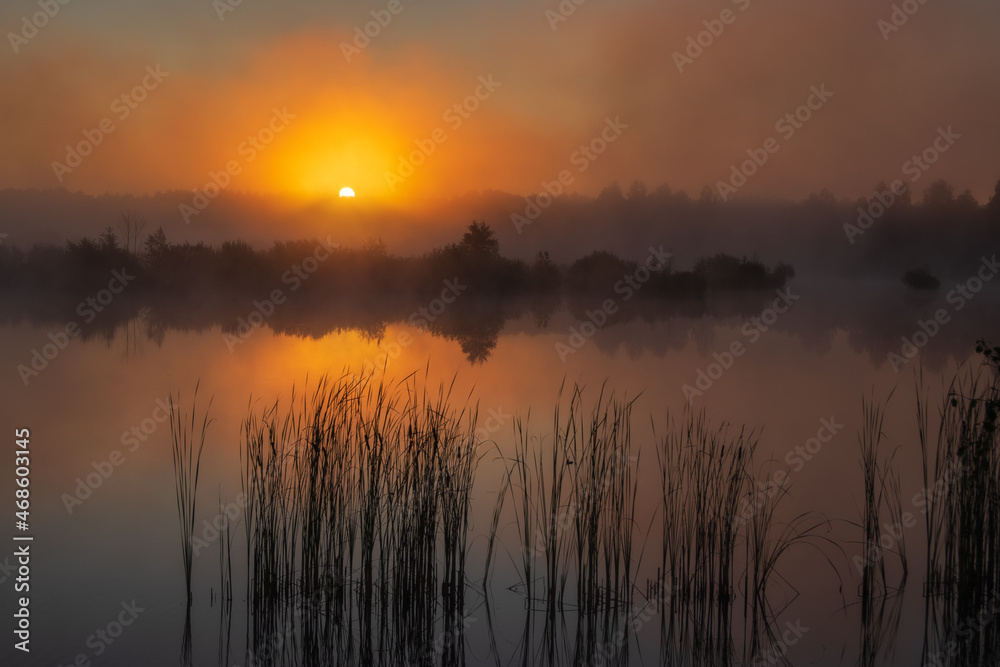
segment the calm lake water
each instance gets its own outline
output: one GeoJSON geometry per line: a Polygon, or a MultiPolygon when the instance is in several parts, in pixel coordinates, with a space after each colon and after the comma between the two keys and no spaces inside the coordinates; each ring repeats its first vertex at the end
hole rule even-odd
{"type": "MultiPolygon", "coordinates": [[[[234,500],[240,490],[240,426],[253,399],[264,405],[322,376],[360,368],[388,350],[387,378],[418,372],[431,387],[455,379],[454,395],[478,403],[482,425],[489,430],[473,496],[470,578],[480,583],[487,532],[503,469],[496,453],[512,453],[514,416],[528,417],[540,433],[549,427],[561,384],[580,383],[593,400],[604,383],[619,396],[635,398],[633,441],[638,447],[640,536],[645,534],[660,494],[653,431],[666,432],[669,416],[679,417],[687,404],[684,384],[700,389],[691,406],[705,409],[711,419],[761,431],[757,465],[764,471],[787,470],[789,495],[780,507],[786,520],[806,511],[820,512],[830,520],[830,535],[844,550],[798,546],[784,555],[772,593],[778,631],[799,628],[787,657],[794,664],[827,665],[856,664],[862,655],[858,578],[850,559],[861,552],[859,522],[863,493],[858,441],[862,395],[891,396],[884,429],[887,448],[896,448],[904,508],[920,513],[910,500],[922,486],[916,437],[914,371],[922,364],[934,406],[940,401],[940,387],[972,353],[976,339],[1000,333],[1000,291],[990,284],[959,310],[945,299],[949,288],[918,298],[895,283],[838,285],[793,280],[791,305],[782,313],[766,313],[779,295],[731,297],[702,311],[650,314],[596,328],[592,336],[570,340],[571,332],[602,299],[560,307],[546,319],[528,309],[471,338],[421,330],[401,320],[386,322],[380,339],[348,325],[317,325],[283,320],[278,334],[267,324],[230,350],[220,323],[191,324],[145,312],[138,320],[103,327],[109,334],[74,340],[26,387],[16,371],[59,325],[58,312],[50,318],[13,315],[0,327],[5,428],[10,442],[15,428],[32,429],[32,650],[29,661],[11,648],[12,574],[3,569],[8,639],[0,650],[2,664],[61,665],[164,665],[181,664],[186,603],[168,424],[155,421],[170,391],[189,399],[198,380],[204,397],[213,396],[212,423],[201,469],[197,526],[218,516],[219,498],[234,500]],[[887,358],[942,308],[949,317],[916,357],[895,371],[887,358]],[[94,487],[78,493],[79,481],[106,472],[94,487]],[[130,622],[115,638],[119,617],[130,622]],[[90,495],[77,504],[68,497],[90,495]]],[[[466,595],[464,662],[470,665],[572,663],[577,620],[570,611],[553,631],[559,651],[548,653],[540,625],[525,637],[527,605],[505,550],[492,579],[491,612],[472,587],[466,595]]],[[[234,524],[234,611],[225,628],[212,597],[219,584],[219,543],[212,541],[194,560],[191,664],[246,665],[247,614],[242,524],[234,524]]],[[[904,594],[889,603],[899,611],[899,623],[872,664],[919,665],[924,638],[923,517],[905,535],[911,571],[904,594]]],[[[628,665],[661,665],[659,622],[650,620],[629,639],[628,665]]],[[[643,551],[642,580],[660,558],[655,538],[637,545],[643,551]]],[[[518,549],[516,529],[506,521],[500,534],[510,554],[518,549]]],[[[3,497],[13,496],[12,464],[0,479],[3,497]]],[[[14,552],[10,545],[0,552],[0,564],[14,552]]]]}

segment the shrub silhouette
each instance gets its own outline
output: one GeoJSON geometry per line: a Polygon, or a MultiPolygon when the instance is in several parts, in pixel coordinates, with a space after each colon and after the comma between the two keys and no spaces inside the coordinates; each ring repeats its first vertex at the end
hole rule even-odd
{"type": "Polygon", "coordinates": [[[634,273],[639,266],[636,262],[622,259],[607,251],[596,251],[576,261],[569,267],[566,285],[568,290],[583,292],[611,292],[615,284],[625,276],[634,273]]]}
{"type": "Polygon", "coordinates": [[[940,288],[941,282],[925,267],[919,267],[908,271],[904,274],[902,280],[905,285],[912,289],[925,290],[936,290],[940,288]]]}
{"type": "Polygon", "coordinates": [[[745,257],[741,259],[725,254],[717,254],[710,257],[700,259],[695,265],[694,274],[704,282],[706,286],[717,289],[737,290],[750,289],[763,289],[782,286],[794,275],[794,271],[789,264],[780,263],[773,272],[768,270],[767,266],[758,260],[745,257]]]}
{"type": "MultiPolygon", "coordinates": [[[[8,244],[0,245],[0,287],[41,289],[75,293],[90,291],[107,283],[112,271],[123,269],[136,276],[129,293],[145,290],[168,295],[187,296],[211,290],[227,295],[260,297],[275,289],[303,289],[349,299],[394,298],[412,294],[428,300],[441,293],[445,281],[456,281],[472,295],[502,298],[534,294],[554,295],[561,291],[610,295],[626,276],[634,276],[640,264],[603,250],[590,253],[564,269],[554,263],[547,251],[539,251],[532,264],[503,256],[495,231],[486,222],[472,221],[460,240],[415,258],[390,255],[381,239],[369,239],[359,248],[330,248],[304,280],[290,275],[321,246],[317,240],[280,241],[261,251],[242,240],[225,241],[218,248],[201,243],[170,243],[161,227],[142,240],[130,236],[127,248],[109,226],[96,240],[85,237],[62,245],[37,245],[25,251],[8,244]]],[[[650,273],[641,293],[650,296],[687,296],[701,294],[707,286],[718,289],[752,289],[784,284],[795,273],[788,264],[779,264],[772,272],[759,261],[718,255],[698,261],[694,272],[674,272],[668,265],[650,273]]],[[[551,303],[541,313],[551,311],[551,303]]]]}

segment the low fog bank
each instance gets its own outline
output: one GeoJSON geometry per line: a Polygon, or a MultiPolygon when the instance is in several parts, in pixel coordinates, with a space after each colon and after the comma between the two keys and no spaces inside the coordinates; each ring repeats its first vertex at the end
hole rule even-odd
{"type": "Polygon", "coordinates": [[[176,191],[146,196],[118,195],[92,196],[60,190],[0,190],[0,208],[4,213],[0,229],[4,242],[26,247],[39,242],[62,244],[67,240],[96,235],[129,213],[143,221],[145,234],[161,227],[172,242],[204,242],[215,246],[238,238],[263,249],[275,241],[332,236],[343,246],[357,246],[372,238],[381,238],[390,252],[404,256],[424,253],[454,238],[473,220],[483,220],[495,230],[506,257],[529,260],[546,250],[555,262],[568,263],[599,248],[629,259],[642,260],[653,246],[673,253],[675,268],[690,269],[698,258],[722,252],[738,256],[755,257],[766,263],[790,262],[801,277],[898,278],[907,270],[922,266],[944,280],[966,276],[986,257],[1000,249],[1000,195],[980,204],[967,192],[958,195],[949,184],[939,181],[929,185],[920,196],[881,183],[867,199],[837,199],[825,191],[800,202],[740,199],[724,202],[708,187],[697,200],[664,186],[651,191],[639,182],[624,190],[615,183],[596,197],[535,195],[526,197],[495,192],[473,193],[447,201],[424,202],[398,208],[356,200],[327,199],[303,203],[256,195],[223,192],[213,199],[197,199],[196,193],[176,191]]]}

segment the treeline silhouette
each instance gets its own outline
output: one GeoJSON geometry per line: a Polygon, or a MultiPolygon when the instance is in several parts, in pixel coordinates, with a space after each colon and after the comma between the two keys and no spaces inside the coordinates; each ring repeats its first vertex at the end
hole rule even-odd
{"type": "Polygon", "coordinates": [[[662,245],[675,253],[675,268],[692,269],[698,258],[723,253],[738,256],[753,252],[770,265],[782,260],[794,264],[803,276],[878,277],[897,282],[906,271],[922,266],[939,279],[960,278],[976,268],[982,254],[1000,245],[1000,191],[985,203],[943,181],[920,181],[901,195],[893,194],[889,183],[879,183],[861,198],[839,197],[825,190],[798,201],[755,198],[742,194],[723,202],[713,187],[705,188],[700,196],[665,186],[648,188],[639,181],[624,189],[614,184],[595,197],[567,194],[552,200],[543,210],[537,197],[489,191],[403,208],[385,202],[361,199],[350,202],[334,199],[304,203],[257,195],[224,192],[199,218],[198,224],[186,225],[177,212],[178,204],[190,200],[190,192],[166,192],[146,196],[104,195],[97,197],[57,190],[0,190],[0,209],[5,212],[2,232],[10,235],[2,244],[62,243],[62,239],[87,235],[94,238],[122,211],[130,208],[147,221],[150,231],[161,226],[172,243],[203,242],[219,248],[227,239],[241,238],[257,249],[269,247],[275,239],[288,240],[314,236],[318,230],[333,230],[339,243],[359,248],[370,235],[386,239],[392,254],[419,254],[442,247],[460,237],[469,220],[485,220],[492,226],[506,256],[533,264],[538,252],[547,250],[555,263],[565,266],[596,249],[639,261],[649,245],[662,245]],[[528,225],[514,223],[515,216],[535,216],[528,225]]]}
{"type": "MultiPolygon", "coordinates": [[[[906,271],[923,266],[936,276],[960,277],[976,267],[982,254],[993,252],[1000,243],[1000,181],[989,204],[980,204],[968,189],[958,194],[948,182],[938,179],[918,193],[909,185],[877,183],[870,196],[855,199],[837,198],[826,189],[798,202],[737,197],[724,202],[712,187],[706,187],[697,199],[665,185],[651,190],[637,180],[626,191],[614,183],[595,198],[563,197],[556,200],[529,224],[505,230],[509,241],[522,238],[542,247],[571,236],[578,245],[604,244],[609,249],[640,247],[644,240],[657,238],[677,249],[680,261],[693,262],[697,256],[721,252],[737,254],[753,248],[767,261],[786,260],[807,268],[810,275],[832,275],[850,278],[872,276],[898,280],[906,271]]],[[[521,203],[522,213],[536,198],[521,203]]]]}
{"type": "Polygon", "coordinates": [[[472,222],[460,240],[417,256],[392,256],[381,239],[371,238],[359,247],[344,248],[327,239],[276,242],[269,249],[259,250],[244,241],[226,241],[217,248],[203,243],[170,243],[161,227],[140,240],[142,224],[127,213],[117,231],[109,226],[97,239],[87,237],[62,244],[36,244],[27,249],[7,244],[0,246],[0,288],[10,290],[42,290],[76,294],[104,287],[115,271],[125,276],[130,294],[142,293],[181,297],[210,292],[266,297],[275,290],[335,295],[339,298],[353,299],[407,295],[430,296],[448,289],[458,295],[509,297],[532,295],[592,293],[628,301],[634,295],[643,297],[698,296],[712,290],[757,290],[781,288],[795,273],[791,266],[781,263],[772,269],[756,259],[719,254],[700,260],[691,271],[674,271],[668,253],[654,248],[645,262],[623,259],[607,251],[596,251],[566,266],[557,265],[546,252],[539,252],[532,263],[503,256],[494,230],[484,222],[472,222]]]}

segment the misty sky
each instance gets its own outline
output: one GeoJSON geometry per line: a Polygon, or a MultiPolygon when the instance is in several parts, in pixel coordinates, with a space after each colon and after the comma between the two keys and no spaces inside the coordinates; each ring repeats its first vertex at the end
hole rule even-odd
{"type": "Polygon", "coordinates": [[[0,141],[0,187],[139,193],[199,188],[234,163],[229,188],[310,197],[335,195],[342,186],[354,186],[360,197],[406,201],[491,189],[528,194],[567,171],[570,191],[594,194],[611,181],[669,185],[697,196],[704,186],[730,179],[731,169],[773,138],[779,147],[737,195],[800,198],[827,187],[837,196],[869,195],[877,182],[903,178],[904,163],[933,144],[941,127],[962,135],[914,187],[942,178],[986,201],[1000,175],[1000,40],[996,40],[1000,4],[986,0],[930,0],[890,34],[878,22],[891,20],[894,3],[881,0],[661,2],[586,0],[569,16],[558,15],[560,2],[399,0],[398,11],[368,46],[345,56],[343,45],[391,2],[243,1],[235,7],[213,0],[71,0],[25,41],[22,18],[40,11],[38,1],[6,0],[0,10],[3,137],[0,141]],[[675,56],[725,10],[724,31],[679,71],[675,56]],[[832,93],[790,137],[775,122],[807,102],[814,86],[832,93]],[[78,165],[57,175],[53,163],[68,164],[66,147],[86,140],[84,132],[102,139],[78,165]],[[611,126],[624,127],[593,160],[578,150],[611,126]],[[419,149],[431,146],[409,176],[399,158],[419,149]],[[120,97],[145,81],[149,87],[141,103],[120,97]],[[453,109],[478,91],[475,111],[453,109]]]}

